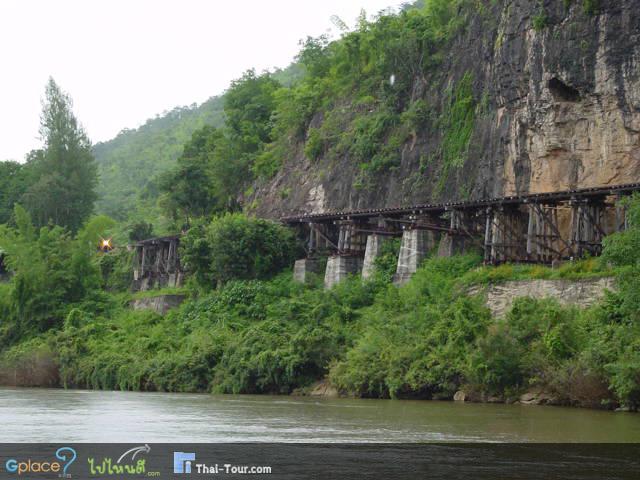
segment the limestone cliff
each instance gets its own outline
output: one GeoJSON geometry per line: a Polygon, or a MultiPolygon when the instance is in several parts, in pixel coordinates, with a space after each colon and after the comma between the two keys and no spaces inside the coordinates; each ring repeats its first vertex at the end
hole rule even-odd
{"type": "MultiPolygon", "coordinates": [[[[401,145],[399,165],[390,171],[371,179],[365,187],[356,188],[358,165],[347,154],[338,159],[322,157],[312,162],[303,153],[304,142],[300,142],[286,159],[283,169],[271,180],[257,184],[252,199],[256,213],[272,217],[294,212],[388,206],[444,200],[460,200],[640,181],[640,0],[602,0],[596,14],[585,12],[583,1],[539,0],[482,1],[484,13],[470,17],[466,25],[446,49],[444,62],[431,73],[414,79],[413,100],[420,98],[434,106],[436,115],[444,109],[445,91],[452,88],[467,74],[472,80],[472,93],[476,108],[473,131],[464,163],[444,175],[438,152],[444,135],[436,122],[401,145]],[[543,6],[546,15],[545,26],[534,28],[534,18],[543,6]]],[[[322,124],[323,118],[317,114],[311,126],[322,124]]]]}
{"type": "Polygon", "coordinates": [[[601,300],[607,290],[612,291],[616,290],[615,278],[609,277],[576,280],[569,280],[559,279],[555,280],[539,279],[511,281],[480,287],[475,287],[468,292],[472,295],[480,293],[486,297],[486,304],[495,318],[501,318],[510,310],[513,303],[517,298],[528,297],[536,299],[552,298],[562,305],[570,305],[585,308],[589,307],[601,300]]]}

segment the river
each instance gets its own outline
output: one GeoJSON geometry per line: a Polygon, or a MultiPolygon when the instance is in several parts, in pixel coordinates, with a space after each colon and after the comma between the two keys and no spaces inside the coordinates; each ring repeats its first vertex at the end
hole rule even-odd
{"type": "Polygon", "coordinates": [[[152,393],[44,389],[0,388],[0,442],[256,442],[493,442],[640,442],[640,414],[539,406],[484,404],[461,404],[453,402],[351,399],[322,399],[305,397],[152,393]]]}

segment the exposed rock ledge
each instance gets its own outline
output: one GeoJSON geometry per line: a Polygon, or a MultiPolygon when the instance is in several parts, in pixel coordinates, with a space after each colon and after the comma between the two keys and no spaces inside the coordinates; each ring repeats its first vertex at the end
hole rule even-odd
{"type": "Polygon", "coordinates": [[[145,309],[152,310],[162,315],[166,314],[167,311],[178,306],[186,299],[186,295],[174,294],[165,294],[156,296],[137,299],[130,302],[130,306],[135,310],[143,310],[145,309]]]}
{"type": "Polygon", "coordinates": [[[534,280],[510,281],[485,287],[476,287],[470,290],[470,294],[484,293],[486,297],[486,302],[494,317],[503,317],[510,309],[515,298],[522,297],[529,297],[538,299],[545,298],[552,298],[564,305],[576,305],[582,307],[587,307],[594,304],[603,297],[605,290],[615,290],[615,279],[610,277],[575,280],[546,280],[542,279],[534,280]]]}

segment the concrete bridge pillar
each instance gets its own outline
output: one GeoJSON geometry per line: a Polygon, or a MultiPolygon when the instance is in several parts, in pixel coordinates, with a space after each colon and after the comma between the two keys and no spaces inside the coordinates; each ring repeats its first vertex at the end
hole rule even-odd
{"type": "Polygon", "coordinates": [[[367,237],[366,246],[362,271],[362,278],[366,280],[372,276],[375,270],[375,259],[379,256],[383,244],[389,237],[384,235],[376,234],[372,234],[367,237]]]}
{"type": "Polygon", "coordinates": [[[361,257],[353,255],[332,255],[327,260],[324,282],[325,288],[329,289],[338,283],[344,280],[350,276],[358,274],[362,270],[363,261],[361,257]]]}
{"type": "Polygon", "coordinates": [[[316,258],[307,258],[303,259],[295,260],[293,276],[294,281],[301,283],[306,283],[310,280],[309,274],[320,273],[321,265],[320,259],[316,258]]]}
{"type": "Polygon", "coordinates": [[[393,282],[398,285],[406,283],[417,270],[421,262],[427,255],[430,250],[435,247],[437,238],[435,232],[421,229],[408,229],[403,232],[396,273],[393,282]]]}
{"type": "Polygon", "coordinates": [[[451,257],[455,255],[464,253],[466,246],[466,239],[459,235],[448,234],[443,235],[440,241],[438,249],[438,257],[451,257]]]}

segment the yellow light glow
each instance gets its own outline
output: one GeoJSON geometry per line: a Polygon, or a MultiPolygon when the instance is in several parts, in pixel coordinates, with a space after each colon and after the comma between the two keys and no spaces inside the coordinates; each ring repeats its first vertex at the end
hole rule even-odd
{"type": "Polygon", "coordinates": [[[112,248],[111,241],[111,239],[102,239],[101,242],[101,248],[104,250],[108,250],[112,248]]]}

